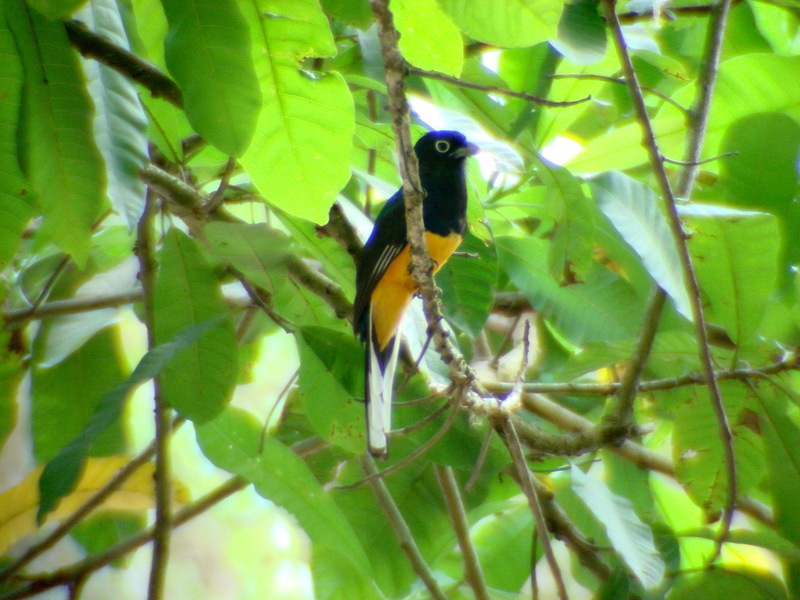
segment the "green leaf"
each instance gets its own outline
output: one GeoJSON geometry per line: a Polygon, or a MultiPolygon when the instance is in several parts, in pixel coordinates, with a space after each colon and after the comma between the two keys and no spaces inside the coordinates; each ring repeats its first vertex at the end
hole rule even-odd
{"type": "Polygon", "coordinates": [[[563,335],[576,344],[594,340],[620,340],[634,337],[641,317],[642,304],[629,284],[613,273],[595,264],[589,272],[585,283],[561,287],[549,274],[547,264],[548,245],[545,241],[533,238],[506,237],[496,238],[500,266],[505,270],[513,284],[529,299],[535,309],[540,311],[557,326],[563,335]]]}
{"type": "Polygon", "coordinates": [[[558,27],[558,40],[555,44],[556,48],[573,62],[580,65],[593,64],[603,59],[606,51],[606,34],[604,21],[598,10],[598,3],[593,0],[575,0],[564,4],[563,10],[558,27]]]}
{"type": "Polygon", "coordinates": [[[82,267],[91,246],[91,228],[103,204],[105,178],[99,154],[95,145],[91,126],[92,110],[78,63],[62,24],[48,21],[19,0],[8,0],[5,4],[7,19],[21,54],[25,77],[23,108],[25,118],[21,119],[23,164],[44,216],[43,230],[82,267]]]}
{"type": "MultiPolygon", "coordinates": [[[[787,414],[787,402],[779,397],[771,386],[759,385],[756,397],[760,405],[760,423],[762,428],[769,485],[778,533],[800,548],[800,509],[797,502],[797,491],[800,487],[800,428],[792,417],[787,414]]],[[[794,592],[800,591],[800,568],[795,560],[788,563],[787,582],[794,592]]]]}
{"type": "Polygon", "coordinates": [[[363,398],[364,371],[360,367],[364,361],[363,350],[352,335],[320,327],[302,327],[298,333],[297,338],[301,363],[299,374],[300,391],[309,421],[317,433],[325,439],[353,453],[361,453],[364,449],[364,405],[356,399],[363,398]]]}
{"type": "Polygon", "coordinates": [[[800,220],[800,208],[794,200],[800,191],[797,168],[797,158],[800,154],[800,122],[781,113],[767,113],[747,116],[733,123],[726,132],[720,150],[726,155],[721,160],[720,183],[724,186],[726,202],[742,207],[761,209],[781,217],[779,224],[786,249],[783,269],[800,261],[800,241],[792,225],[800,220]]]}
{"type": "Polygon", "coordinates": [[[0,355],[0,449],[2,449],[5,443],[17,424],[17,410],[18,384],[24,373],[20,363],[19,356],[10,351],[11,332],[2,332],[0,336],[0,345],[4,350],[0,355]]]}
{"type": "Polygon", "coordinates": [[[564,168],[546,162],[537,170],[546,186],[545,199],[545,207],[555,223],[548,255],[548,268],[551,276],[563,284],[584,281],[592,265],[592,254],[594,247],[594,218],[595,210],[590,199],[584,195],[580,181],[564,168]]]}
{"type": "Polygon", "coordinates": [[[442,6],[463,32],[475,40],[501,47],[509,48],[531,46],[543,41],[555,38],[562,5],[561,0],[441,0],[442,6]]]}
{"type": "MultiPolygon", "coordinates": [[[[140,102],[137,89],[129,79],[118,72],[94,60],[86,60],[84,64],[90,94],[95,107],[94,134],[99,149],[105,160],[109,199],[116,212],[123,218],[130,230],[134,229],[141,215],[144,206],[145,188],[137,173],[148,160],[147,118],[140,102]]],[[[76,18],[86,24],[93,32],[106,38],[117,46],[129,51],[129,45],[117,4],[114,0],[93,0],[77,14],[76,18]]]]}
{"type": "Polygon", "coordinates": [[[733,598],[740,598],[750,600],[780,600],[788,598],[784,586],[776,577],[766,571],[752,569],[745,566],[734,567],[726,565],[725,570],[716,570],[704,571],[700,574],[692,574],[680,577],[671,591],[669,596],[670,600],[696,600],[700,597],[704,600],[729,600],[733,598]]]}
{"type": "MultiPolygon", "coordinates": [[[[677,477],[693,501],[709,515],[715,515],[724,504],[727,493],[727,474],[723,448],[720,440],[719,427],[706,390],[696,388],[685,393],[688,398],[678,407],[673,433],[673,458],[677,477]]],[[[741,383],[720,381],[719,387],[728,420],[732,430],[736,463],[738,494],[745,495],[755,486],[764,474],[764,452],[760,439],[747,420],[748,410],[745,405],[747,394],[741,383]]]]}
{"type": "Polygon", "coordinates": [[[90,446],[112,425],[120,419],[127,396],[137,386],[159,374],[178,354],[182,350],[194,343],[211,329],[219,324],[225,316],[220,316],[185,329],[178,333],[173,339],[152,349],[145,354],[129,377],[119,385],[105,393],[98,402],[94,411],[83,430],[46,465],[39,482],[40,495],[41,501],[36,519],[41,523],[46,515],[54,509],[61,498],[73,490],[79,476],[90,446]]]}
{"type": "Polygon", "coordinates": [[[28,198],[28,187],[19,165],[19,158],[17,150],[17,128],[21,114],[21,101],[23,81],[23,74],[21,58],[1,11],[0,14],[0,99],[0,163],[3,167],[0,171],[0,271],[4,270],[6,265],[14,255],[19,245],[21,236],[32,212],[32,208],[28,198]]]}
{"type": "Polygon", "coordinates": [[[261,106],[261,92],[251,56],[251,41],[248,26],[235,0],[161,0],[170,27],[164,42],[166,65],[182,90],[186,113],[190,122],[200,135],[226,154],[239,157],[244,153],[252,139],[261,106]]]}
{"type": "Polygon", "coordinates": [[[370,567],[364,549],[346,519],[327,491],[323,489],[306,464],[289,448],[271,436],[262,436],[262,425],[249,413],[231,406],[212,421],[196,426],[197,440],[204,454],[218,467],[240,476],[253,483],[259,494],[290,512],[295,517],[317,547],[341,553],[361,576],[369,575],[370,567]]]}
{"type": "Polygon", "coordinates": [[[728,333],[737,344],[750,343],[756,334],[767,304],[771,299],[778,275],[778,259],[781,242],[776,217],[761,213],[748,213],[724,209],[716,216],[691,216],[704,210],[702,206],[691,206],[682,211],[682,216],[686,217],[692,233],[688,243],[697,275],[704,297],[710,308],[707,318],[725,327],[728,333]]]}
{"type": "Polygon", "coordinates": [[[650,528],[640,520],[629,500],[611,492],[605,484],[583,473],[579,468],[571,464],[572,488],[598,520],[604,525],[608,537],[614,548],[634,574],[646,589],[654,588],[660,584],[664,576],[664,564],[655,546],[650,528]]]}
{"type": "MultiPolygon", "coordinates": [[[[214,272],[204,259],[196,243],[177,229],[171,229],[166,236],[159,258],[160,267],[156,278],[154,295],[155,343],[163,343],[188,327],[202,323],[228,312],[220,291],[214,272]]],[[[205,421],[211,419],[222,410],[228,401],[236,384],[238,373],[237,337],[230,317],[221,320],[215,328],[169,364],[162,373],[161,386],[163,398],[182,415],[190,420],[205,421]]]]}
{"type": "Polygon", "coordinates": [[[413,65],[419,68],[436,71],[459,77],[463,66],[463,45],[461,33],[436,0],[392,0],[391,6],[396,28],[400,34],[399,48],[404,58],[413,65]]]}
{"type": "MultiPolygon", "coordinates": [[[[91,336],[81,348],[64,360],[49,368],[36,368],[32,369],[31,392],[31,427],[34,455],[38,464],[51,460],[59,451],[85,428],[99,401],[108,390],[119,385],[123,378],[116,336],[108,327],[91,336]]],[[[126,434],[122,423],[117,421],[93,442],[90,454],[96,456],[123,454],[126,450],[126,434]]],[[[58,332],[47,326],[45,335],[58,332]]]]}
{"type": "MultiPolygon", "coordinates": [[[[726,538],[726,543],[748,545],[767,549],[781,556],[795,561],[800,560],[800,548],[774,531],[770,530],[756,531],[745,529],[731,529],[726,538]]],[[[718,534],[708,527],[703,529],[680,532],[680,537],[698,537],[710,540],[716,540],[718,534]]]]}
{"type": "Polygon", "coordinates": [[[285,282],[288,253],[288,239],[283,233],[261,224],[253,224],[214,222],[206,226],[204,231],[214,253],[229,263],[256,285],[273,294],[285,282]]]}
{"type": "Polygon", "coordinates": [[[372,22],[374,17],[368,0],[321,0],[321,4],[326,14],[343,23],[357,27],[361,29],[367,29],[372,22]]]}
{"type": "Polygon", "coordinates": [[[325,222],[329,207],[337,194],[350,178],[350,152],[354,127],[354,107],[352,97],[343,78],[336,72],[318,75],[302,71],[297,61],[311,56],[326,57],[334,55],[335,47],[327,20],[317,4],[300,0],[266,1],[268,10],[258,9],[255,4],[245,10],[253,37],[253,59],[263,95],[263,104],[252,143],[240,161],[253,182],[268,202],[288,212],[318,223],[325,222]]]}
{"type": "Polygon", "coordinates": [[[27,0],[28,4],[44,16],[51,20],[63,19],[69,16],[80,8],[88,0],[27,0]]]}
{"type": "MultiPolygon", "coordinates": [[[[780,112],[800,120],[800,86],[786,85],[787,81],[800,81],[800,57],[763,54],[752,54],[731,59],[721,63],[714,98],[714,107],[710,114],[702,158],[719,155],[720,142],[728,127],[741,118],[753,113],[780,112]]],[[[590,141],[579,155],[569,162],[570,169],[582,172],[597,172],[613,169],[627,169],[648,161],[646,152],[641,143],[642,135],[638,123],[631,123],[617,128],[590,141]]],[[[653,120],[653,126],[661,153],[667,156],[682,156],[686,132],[685,117],[673,105],[665,104],[653,120]]],[[[695,86],[685,86],[671,97],[680,105],[689,107],[696,92],[695,86]]]]}
{"type": "Polygon", "coordinates": [[[480,333],[487,319],[494,300],[493,291],[498,277],[497,255],[494,247],[486,244],[470,233],[465,238],[458,251],[477,255],[477,257],[455,256],[450,258],[436,275],[436,281],[442,291],[442,302],[446,316],[458,327],[474,338],[480,333]]]}
{"type": "Polygon", "coordinates": [[[608,172],[593,180],[593,194],[600,209],[611,222],[625,241],[632,247],[641,258],[645,267],[655,282],[666,291],[673,300],[678,311],[688,319],[692,320],[692,312],[681,265],[674,239],[666,220],[658,207],[656,195],[650,188],[621,173],[608,172]]]}
{"type": "Polygon", "coordinates": [[[518,548],[529,547],[534,534],[533,518],[527,503],[517,502],[517,505],[501,511],[496,511],[476,523],[472,528],[470,534],[488,585],[494,588],[510,591],[519,591],[529,577],[532,561],[528,552],[509,553],[509,548],[518,548]]]}

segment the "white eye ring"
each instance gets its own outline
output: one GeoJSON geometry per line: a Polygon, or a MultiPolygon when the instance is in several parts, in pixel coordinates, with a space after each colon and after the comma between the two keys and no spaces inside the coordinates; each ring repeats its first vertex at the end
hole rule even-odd
{"type": "Polygon", "coordinates": [[[440,140],[435,142],[435,149],[440,153],[447,153],[450,149],[450,143],[444,140],[440,140]]]}

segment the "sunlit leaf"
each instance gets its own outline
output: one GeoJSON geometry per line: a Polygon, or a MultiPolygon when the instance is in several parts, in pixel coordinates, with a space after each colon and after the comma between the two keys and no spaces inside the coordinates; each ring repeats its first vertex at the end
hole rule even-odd
{"type": "Polygon", "coordinates": [[[664,565],[655,546],[650,528],[640,520],[628,499],[612,493],[605,484],[585,474],[573,464],[571,468],[572,485],[574,490],[583,501],[586,506],[605,527],[609,540],[630,569],[646,589],[653,588],[660,584],[664,576],[664,565]]]}
{"type": "Polygon", "coordinates": [[[462,30],[473,39],[501,47],[518,47],[529,46],[556,37],[557,26],[562,6],[561,0],[443,0],[440,4],[462,30]]]}
{"type": "MultiPolygon", "coordinates": [[[[118,72],[94,60],[86,60],[83,65],[87,75],[89,92],[95,107],[94,132],[98,147],[105,160],[109,199],[116,212],[124,219],[129,229],[133,229],[138,221],[144,206],[145,188],[137,173],[147,161],[147,119],[141,104],[136,87],[129,79],[118,72]]],[[[117,46],[129,50],[129,45],[117,4],[114,0],[92,0],[75,16],[92,31],[110,40],[117,46]]]]}
{"type": "MultiPolygon", "coordinates": [[[[38,527],[36,517],[39,500],[38,482],[43,469],[39,467],[26,476],[24,480],[12,488],[0,494],[0,554],[5,554],[10,547],[25,536],[34,533],[38,527]]],[[[69,516],[107,483],[132,458],[127,456],[89,457],[72,492],[62,498],[58,508],[49,513],[45,522],[49,523],[69,516]]],[[[99,510],[145,511],[154,507],[153,484],[153,463],[147,463],[134,472],[118,490],[114,492],[100,505],[99,510]]],[[[179,505],[188,501],[188,491],[179,481],[173,479],[172,486],[173,502],[179,505]]]]}
{"type": "Polygon", "coordinates": [[[723,569],[711,570],[701,574],[691,574],[680,577],[669,595],[670,600],[695,600],[699,598],[706,600],[729,600],[733,598],[745,598],[749,600],[779,600],[788,599],[784,586],[775,576],[766,571],[743,567],[734,568],[727,567],[723,569]]]}
{"type": "Polygon", "coordinates": [[[460,32],[440,6],[437,0],[392,0],[391,5],[396,28],[400,34],[399,48],[404,58],[417,67],[428,70],[432,70],[455,76],[460,75],[463,64],[463,44],[460,32]]]}
{"type": "Polygon", "coordinates": [[[601,210],[619,232],[622,237],[637,253],[655,282],[665,290],[673,300],[678,311],[688,319],[692,320],[692,313],[682,268],[673,236],[665,218],[658,207],[656,195],[650,188],[620,173],[613,172],[604,174],[593,181],[593,189],[596,200],[601,210]]]}
{"type": "Polygon", "coordinates": [[[261,105],[261,94],[250,53],[251,47],[250,32],[236,0],[162,0],[169,26],[169,30],[165,38],[165,55],[167,66],[181,89],[187,116],[200,135],[227,154],[234,156],[242,156],[252,138],[261,105]]]}
{"type": "Polygon", "coordinates": [[[350,151],[354,126],[354,108],[351,95],[342,77],[337,73],[314,74],[301,70],[298,60],[311,56],[328,57],[336,52],[327,19],[316,2],[300,0],[266,1],[263,7],[248,5],[245,10],[253,38],[252,53],[263,98],[263,105],[251,145],[242,158],[242,164],[258,189],[268,201],[286,211],[318,223],[325,222],[328,210],[336,195],[350,177],[350,151]]]}

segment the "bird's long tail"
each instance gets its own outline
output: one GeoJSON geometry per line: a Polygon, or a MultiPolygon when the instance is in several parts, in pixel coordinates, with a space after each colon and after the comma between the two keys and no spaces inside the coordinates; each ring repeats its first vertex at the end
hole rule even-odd
{"type": "Polygon", "coordinates": [[[395,335],[381,351],[373,335],[373,315],[371,305],[369,311],[368,331],[366,351],[366,402],[367,446],[370,453],[376,457],[386,457],[388,449],[387,435],[391,428],[391,417],[394,377],[396,369],[400,343],[395,335]]]}

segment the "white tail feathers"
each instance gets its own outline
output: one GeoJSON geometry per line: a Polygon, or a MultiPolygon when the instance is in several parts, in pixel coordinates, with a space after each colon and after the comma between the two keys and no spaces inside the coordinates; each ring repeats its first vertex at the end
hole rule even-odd
{"type": "Polygon", "coordinates": [[[377,457],[386,457],[388,450],[387,434],[391,429],[391,418],[394,376],[397,364],[399,345],[396,337],[390,341],[387,348],[389,352],[388,359],[382,367],[380,352],[375,346],[372,334],[372,308],[370,305],[369,314],[367,349],[366,405],[367,445],[370,453],[377,457]]]}

